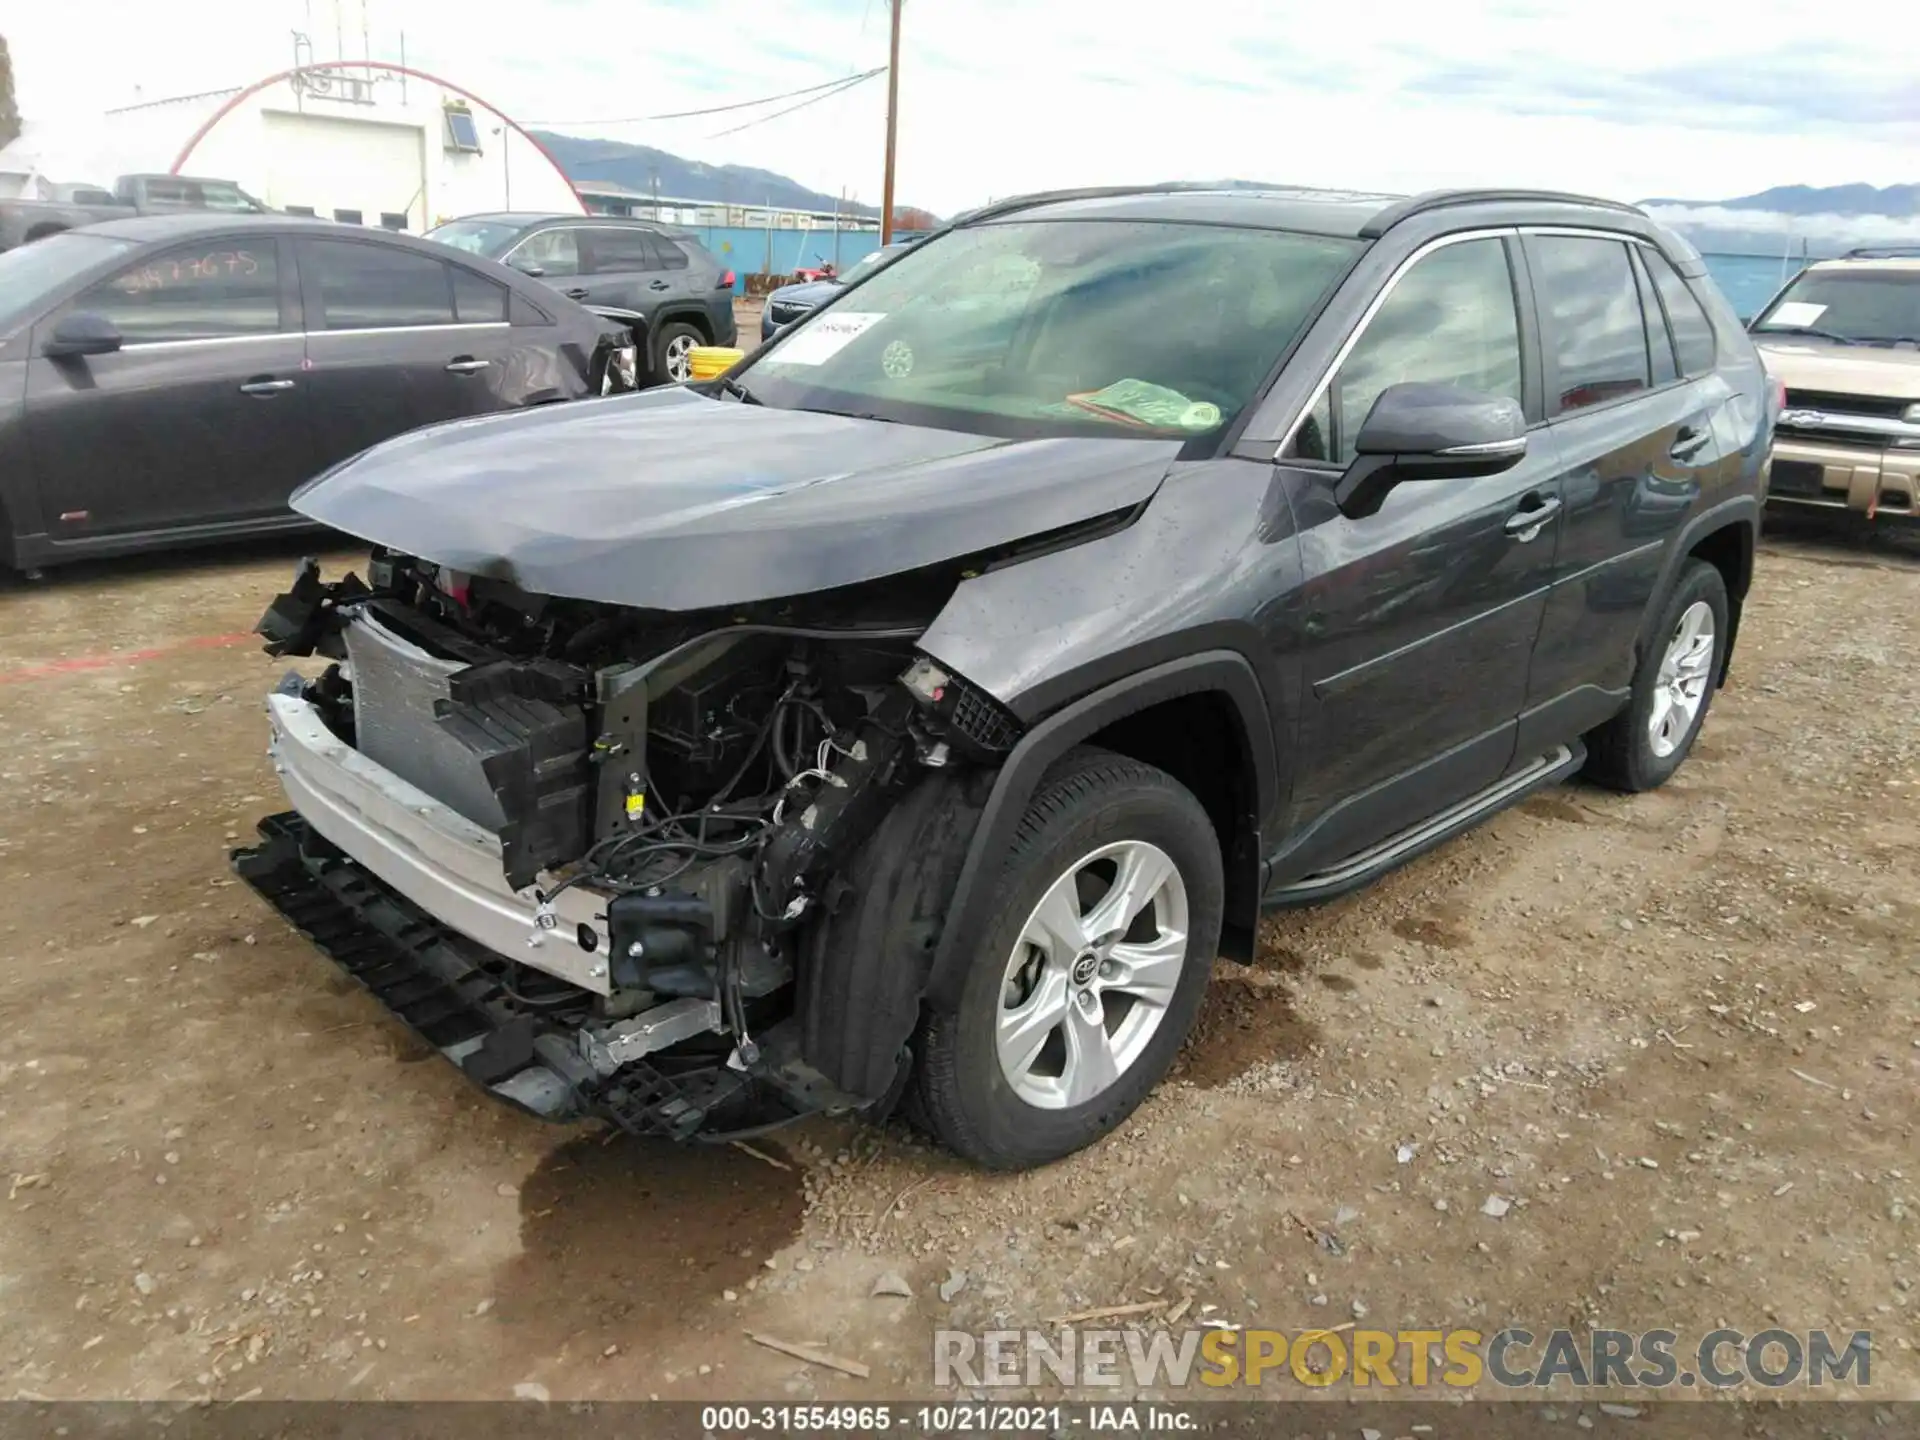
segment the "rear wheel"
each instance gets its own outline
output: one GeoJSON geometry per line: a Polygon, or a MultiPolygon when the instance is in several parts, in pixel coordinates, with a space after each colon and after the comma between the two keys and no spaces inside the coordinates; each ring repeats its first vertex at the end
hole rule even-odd
{"type": "Polygon", "coordinates": [[[652,370],[655,376],[666,383],[676,384],[685,383],[692,378],[691,351],[704,342],[699,330],[683,322],[670,322],[659,329],[653,340],[652,370]]]}
{"type": "Polygon", "coordinates": [[[1110,753],[1083,749],[1070,755],[1044,779],[1018,829],[994,897],[1002,909],[972,958],[957,1005],[928,1014],[921,1041],[913,1111],[942,1142],[973,1161],[997,1168],[1020,1168],[1053,1162],[1117,1129],[1165,1073],[1190,1029],[1204,992],[1221,925],[1224,891],[1220,847],[1206,813],[1187,789],[1160,770],[1110,753]]]}
{"type": "Polygon", "coordinates": [[[1718,569],[1702,560],[1687,561],[1636,670],[1629,706],[1588,737],[1589,757],[1584,772],[1588,778],[1614,789],[1636,792],[1659,787],[1674,773],[1690,751],[1710,705],[1728,638],[1730,608],[1724,580],[1718,569]]]}

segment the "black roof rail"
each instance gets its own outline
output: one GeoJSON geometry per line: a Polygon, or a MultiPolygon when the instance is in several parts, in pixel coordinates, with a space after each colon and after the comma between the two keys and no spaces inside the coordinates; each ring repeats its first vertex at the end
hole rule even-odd
{"type": "Polygon", "coordinates": [[[1360,238],[1377,239],[1394,226],[1418,214],[1463,205],[1504,202],[1559,203],[1601,208],[1645,217],[1646,212],[1637,205],[1573,193],[1542,190],[1502,189],[1447,189],[1427,192],[1388,206],[1359,229],[1360,238]]]}
{"type": "Polygon", "coordinates": [[[1219,192],[1221,188],[1217,182],[1160,182],[1122,185],[1080,187],[1034,192],[1004,198],[956,215],[949,225],[956,227],[998,217],[1046,204],[1122,197],[1134,195],[1219,192]]]}
{"type": "Polygon", "coordinates": [[[1851,259],[1912,258],[1920,258],[1920,243],[1858,247],[1846,251],[1844,258],[1851,259]]]}

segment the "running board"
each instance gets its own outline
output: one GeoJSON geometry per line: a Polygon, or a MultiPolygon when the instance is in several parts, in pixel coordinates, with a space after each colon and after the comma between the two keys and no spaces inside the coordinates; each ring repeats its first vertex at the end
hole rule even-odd
{"type": "Polygon", "coordinates": [[[1558,747],[1475,795],[1328,868],[1268,890],[1262,905],[1273,908],[1313,903],[1351,891],[1461,833],[1538,790],[1570,776],[1584,764],[1587,753],[1584,744],[1576,742],[1558,747]]]}

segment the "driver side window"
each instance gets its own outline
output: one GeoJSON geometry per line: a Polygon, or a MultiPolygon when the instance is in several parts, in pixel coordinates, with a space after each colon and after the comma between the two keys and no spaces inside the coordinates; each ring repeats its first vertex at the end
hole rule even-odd
{"type": "Polygon", "coordinates": [[[1446,246],[1424,257],[1403,274],[1325,390],[1301,423],[1287,452],[1294,458],[1352,463],[1359,430],[1380,394],[1392,385],[1411,382],[1452,384],[1472,391],[1522,400],[1522,374],[1517,313],[1511,272],[1503,240],[1489,237],[1446,246]]]}
{"type": "Polygon", "coordinates": [[[143,260],[80,295],[66,307],[68,313],[98,314],[120,331],[127,345],[277,333],[282,330],[276,241],[268,238],[242,244],[227,239],[170,251],[143,260]]]}

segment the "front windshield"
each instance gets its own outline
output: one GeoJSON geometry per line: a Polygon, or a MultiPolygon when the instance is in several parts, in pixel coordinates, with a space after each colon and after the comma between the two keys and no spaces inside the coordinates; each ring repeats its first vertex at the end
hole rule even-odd
{"type": "Polygon", "coordinates": [[[1857,343],[1888,343],[1904,340],[1920,343],[1920,268],[1881,268],[1853,267],[1805,271],[1751,326],[1755,334],[1797,334],[1857,343]]]}
{"type": "Polygon", "coordinates": [[[92,267],[134,248],[130,242],[100,236],[65,232],[24,244],[0,253],[0,336],[8,332],[16,322],[37,314],[54,290],[92,267]]]}
{"type": "Polygon", "coordinates": [[[520,234],[522,226],[507,223],[477,220],[455,220],[424,232],[424,237],[482,257],[495,257],[520,234]]]}
{"type": "Polygon", "coordinates": [[[1231,424],[1361,248],[1357,241],[1307,234],[1169,222],[1027,220],[968,227],[922,243],[884,265],[856,291],[798,323],[757,354],[743,375],[755,399],[775,407],[816,410],[993,434],[1196,437],[1231,424]]]}
{"type": "Polygon", "coordinates": [[[857,261],[848,268],[840,278],[843,284],[852,284],[872,273],[900,252],[891,248],[884,248],[870,253],[857,261]]]}

